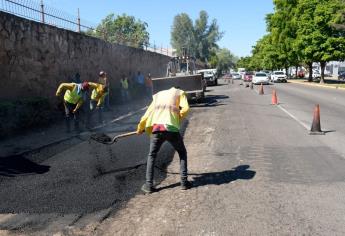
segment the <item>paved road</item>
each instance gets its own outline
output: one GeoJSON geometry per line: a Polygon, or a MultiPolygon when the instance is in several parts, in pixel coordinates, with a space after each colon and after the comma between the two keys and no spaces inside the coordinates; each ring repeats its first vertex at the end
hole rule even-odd
{"type": "Polygon", "coordinates": [[[343,148],[343,140],[345,140],[345,123],[343,117],[345,117],[345,90],[340,90],[329,88],[324,88],[312,87],[305,85],[293,84],[276,84],[275,86],[278,92],[281,105],[284,108],[292,115],[296,117],[298,122],[310,129],[313,115],[313,111],[315,104],[320,104],[321,115],[321,129],[328,134],[322,140],[325,144],[340,153],[341,153],[345,159],[345,148],[343,148]]]}
{"type": "MultiPolygon", "coordinates": [[[[10,172],[14,164],[6,160],[1,165],[7,167],[7,176],[2,172],[0,179],[0,229],[3,234],[18,234],[47,235],[57,232],[68,235],[255,235],[275,235],[279,234],[294,235],[344,235],[345,198],[345,162],[342,148],[334,141],[344,135],[344,129],[339,117],[343,117],[344,95],[334,90],[317,89],[290,84],[275,84],[281,106],[285,111],[278,107],[270,105],[271,99],[270,90],[273,86],[265,86],[265,95],[259,96],[256,91],[240,85],[238,81],[234,84],[211,87],[205,104],[194,104],[186,125],[185,139],[189,157],[190,178],[195,186],[186,192],[179,191],[178,160],[167,144],[161,153],[157,165],[164,170],[167,165],[168,174],[156,169],[159,192],[149,195],[143,195],[138,192],[144,178],[144,166],[148,140],[145,136],[133,137],[110,147],[86,141],[87,137],[80,137],[28,157],[15,157],[22,166],[23,171],[10,172]],[[329,132],[322,136],[310,136],[305,126],[310,127],[314,103],[320,103],[322,128],[329,132]]],[[[134,129],[139,116],[134,116],[118,124],[108,127],[108,131],[119,132],[134,129]]]]}

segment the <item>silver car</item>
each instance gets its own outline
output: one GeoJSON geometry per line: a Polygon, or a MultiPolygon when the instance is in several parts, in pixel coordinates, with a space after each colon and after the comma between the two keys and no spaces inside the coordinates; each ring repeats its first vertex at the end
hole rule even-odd
{"type": "Polygon", "coordinates": [[[235,72],[230,74],[232,75],[232,79],[239,80],[241,79],[241,75],[239,73],[235,72]]]}
{"type": "Polygon", "coordinates": [[[269,78],[267,74],[263,72],[259,72],[255,73],[255,74],[252,80],[253,84],[269,84],[269,78]]]}

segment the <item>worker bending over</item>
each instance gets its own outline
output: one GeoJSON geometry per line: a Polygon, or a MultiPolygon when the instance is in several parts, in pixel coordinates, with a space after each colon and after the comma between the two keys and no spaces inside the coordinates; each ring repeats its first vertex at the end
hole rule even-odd
{"type": "Polygon", "coordinates": [[[191,187],[191,183],[187,180],[187,152],[182,137],[179,132],[181,121],[187,114],[189,110],[189,105],[184,91],[183,91],[174,87],[168,90],[161,91],[153,95],[153,100],[138,125],[136,133],[141,134],[145,131],[149,134],[151,134],[150,141],[150,149],[147,160],[146,181],[141,189],[146,193],[151,193],[156,190],[153,185],[154,169],[154,164],[158,151],[159,153],[160,148],[165,141],[169,142],[179,154],[180,162],[181,189],[185,190],[191,187]]]}
{"type": "Polygon", "coordinates": [[[102,84],[97,83],[89,82],[90,89],[92,89],[91,97],[90,102],[90,108],[91,112],[95,111],[95,109],[98,113],[98,118],[99,122],[102,122],[102,112],[104,105],[105,98],[107,94],[107,90],[108,90],[107,86],[102,84]]]}
{"type": "Polygon", "coordinates": [[[82,105],[84,101],[85,96],[85,92],[88,91],[89,87],[89,83],[88,82],[84,82],[80,84],[74,83],[61,83],[56,92],[56,96],[60,96],[64,91],[64,98],[63,102],[65,110],[67,132],[70,132],[70,120],[73,115],[74,123],[74,127],[76,131],[79,131],[79,121],[78,117],[79,113],[79,110],[82,105]]]}

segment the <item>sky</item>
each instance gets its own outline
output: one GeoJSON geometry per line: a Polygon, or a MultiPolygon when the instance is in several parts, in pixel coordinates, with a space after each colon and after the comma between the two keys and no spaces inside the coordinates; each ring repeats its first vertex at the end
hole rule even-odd
{"type": "Polygon", "coordinates": [[[217,20],[220,30],[224,32],[224,36],[217,44],[222,48],[227,48],[235,55],[239,57],[250,55],[252,47],[262,36],[266,34],[266,27],[265,18],[266,14],[273,12],[273,5],[272,0],[176,0],[172,1],[152,0],[142,1],[138,0],[44,0],[44,3],[49,6],[55,8],[72,15],[77,15],[77,9],[79,8],[81,21],[86,20],[87,24],[97,25],[110,13],[117,15],[127,14],[147,23],[150,36],[150,43],[159,46],[157,47],[171,48],[170,43],[171,26],[172,26],[174,17],[178,14],[187,13],[194,22],[201,10],[205,10],[209,16],[209,22],[213,19],[217,20]]]}

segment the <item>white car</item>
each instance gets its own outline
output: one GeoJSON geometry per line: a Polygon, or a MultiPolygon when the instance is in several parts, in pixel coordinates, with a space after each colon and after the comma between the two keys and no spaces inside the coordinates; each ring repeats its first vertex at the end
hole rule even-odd
{"type": "Polygon", "coordinates": [[[287,78],[286,74],[282,71],[274,71],[271,76],[271,81],[274,82],[285,82],[285,83],[287,82],[287,78]]]}
{"type": "Polygon", "coordinates": [[[263,72],[257,72],[252,79],[253,84],[269,84],[269,78],[267,74],[263,72]]]}
{"type": "MultiPolygon", "coordinates": [[[[320,79],[321,77],[321,75],[319,71],[317,70],[313,70],[312,73],[312,78],[315,79],[320,79]]],[[[307,73],[306,75],[307,79],[309,77],[309,73],[307,73]]]]}
{"type": "Polygon", "coordinates": [[[321,78],[321,73],[317,70],[313,70],[313,71],[312,77],[315,79],[321,78]]]}
{"type": "Polygon", "coordinates": [[[241,79],[241,75],[239,73],[235,72],[231,73],[233,79],[237,80],[241,79]]]}

